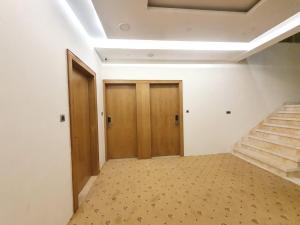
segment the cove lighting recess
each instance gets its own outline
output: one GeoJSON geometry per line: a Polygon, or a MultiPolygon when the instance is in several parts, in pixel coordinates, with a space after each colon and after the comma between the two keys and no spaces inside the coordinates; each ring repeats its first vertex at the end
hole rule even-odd
{"type": "Polygon", "coordinates": [[[249,49],[252,50],[276,38],[300,26],[300,11],[293,16],[284,21],[271,29],[259,36],[253,40],[249,42],[249,49]]]}
{"type": "Polygon", "coordinates": [[[179,68],[190,68],[188,69],[195,68],[221,68],[223,69],[227,67],[228,68],[234,68],[232,67],[240,68],[242,65],[234,63],[212,63],[206,64],[208,63],[195,64],[187,63],[189,64],[184,63],[180,64],[158,63],[148,63],[144,64],[140,63],[139,64],[131,63],[115,63],[111,64],[102,64],[103,68],[115,67],[130,68],[134,67],[139,68],[179,68]]]}
{"type": "Polygon", "coordinates": [[[74,12],[66,0],[57,0],[58,4],[60,4],[60,6],[63,10],[66,15],[73,24],[81,34],[87,41],[92,48],[93,42],[90,41],[92,40],[91,38],[88,34],[83,26],[74,12]]]}
{"type": "MultiPolygon", "coordinates": [[[[105,49],[129,49],[152,50],[176,50],[185,51],[183,50],[192,51],[240,51],[245,52],[253,50],[284,34],[300,26],[300,11],[293,16],[284,21],[256,38],[249,42],[207,42],[185,41],[176,41],[154,40],[146,40],[112,39],[105,38],[103,39],[94,39],[89,37],[89,41],[92,46],[96,48],[105,49]]],[[[84,29],[77,17],[75,15],[71,8],[65,0],[58,0],[69,16],[72,21],[77,25],[82,33],[84,29]],[[72,12],[71,14],[70,9],[72,12]]],[[[107,37],[100,21],[98,19],[97,23],[101,27],[99,27],[103,32],[103,36],[107,37]]],[[[93,7],[94,13],[92,14],[96,14],[95,8],[93,7]]],[[[84,30],[85,36],[89,36],[84,30]]]]}
{"type": "Polygon", "coordinates": [[[102,40],[96,47],[98,48],[119,49],[133,49],[156,50],[178,50],[201,51],[248,51],[248,44],[240,42],[204,42],[182,41],[170,41],[148,40],[137,40],[111,39],[102,40]]]}

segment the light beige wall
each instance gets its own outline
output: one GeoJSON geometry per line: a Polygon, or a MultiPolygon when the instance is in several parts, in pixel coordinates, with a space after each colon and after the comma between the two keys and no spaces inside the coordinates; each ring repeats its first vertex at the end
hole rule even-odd
{"type": "MultiPolygon", "coordinates": [[[[185,143],[186,155],[194,155],[229,151],[232,144],[282,102],[300,99],[299,56],[299,46],[290,48],[278,46],[251,58],[243,65],[227,65],[215,64],[195,66],[191,65],[181,66],[108,66],[102,67],[93,49],[87,45],[84,37],[70,21],[58,0],[30,0],[24,1],[10,0],[1,3],[0,16],[1,39],[0,44],[0,175],[0,225],[65,225],[72,214],[72,194],[67,79],[65,51],[68,47],[98,73],[99,106],[99,114],[102,110],[102,78],[113,79],[182,79],[184,83],[184,108],[191,110],[190,114],[185,114],[185,143]],[[64,123],[59,122],[60,113],[66,114],[68,120],[64,123]],[[225,115],[225,110],[232,110],[233,114],[229,116],[225,115]]],[[[100,151],[101,163],[104,163],[103,132],[103,117],[100,117],[100,151]]]]}
{"type": "Polygon", "coordinates": [[[103,65],[101,72],[102,78],[107,79],[175,79],[183,80],[183,88],[184,110],[189,109],[190,113],[184,115],[185,155],[192,155],[207,154],[230,151],[232,146],[253,127],[275,109],[286,101],[300,101],[300,66],[299,62],[300,54],[300,46],[297,44],[281,44],[271,48],[252,57],[242,64],[226,64],[180,65],[103,65]],[[224,114],[227,110],[231,110],[233,114],[229,115],[224,114]]]}
{"type": "Polygon", "coordinates": [[[99,60],[93,49],[87,45],[84,37],[71,21],[62,7],[59,0],[29,0],[23,1],[10,0],[1,2],[0,15],[0,142],[0,225],[65,225],[68,221],[72,214],[72,195],[68,101],[67,68],[65,50],[69,48],[97,72],[100,66],[99,60]],[[59,123],[59,114],[66,114],[68,120],[64,123],[59,123]]]}

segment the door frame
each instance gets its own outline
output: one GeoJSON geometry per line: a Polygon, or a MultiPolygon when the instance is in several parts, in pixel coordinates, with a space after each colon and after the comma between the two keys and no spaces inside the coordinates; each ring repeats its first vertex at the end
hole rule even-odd
{"type": "Polygon", "coordinates": [[[73,92],[71,83],[73,78],[74,73],[73,72],[75,67],[79,68],[84,71],[83,76],[84,75],[88,78],[89,88],[89,101],[90,123],[89,125],[90,129],[91,151],[91,176],[99,175],[100,170],[99,151],[98,128],[98,123],[97,100],[96,75],[96,73],[91,69],[78,57],[68,49],[67,50],[68,81],[69,103],[70,129],[71,149],[72,173],[73,200],[73,211],[75,212],[78,208],[78,199],[79,191],[77,186],[78,180],[76,163],[74,159],[77,158],[78,153],[75,146],[74,128],[73,123],[75,123],[73,115],[75,110],[72,101],[73,92]]]}
{"type": "Polygon", "coordinates": [[[183,116],[183,84],[182,80],[118,80],[112,79],[106,80],[107,79],[103,80],[103,93],[104,121],[104,128],[105,150],[105,155],[106,161],[108,160],[108,156],[107,137],[107,125],[106,98],[106,93],[107,85],[112,84],[150,84],[178,84],[179,94],[179,101],[180,113],[179,111],[180,119],[180,125],[179,123],[180,129],[180,156],[184,156],[184,126],[183,121],[184,123],[183,116]]]}

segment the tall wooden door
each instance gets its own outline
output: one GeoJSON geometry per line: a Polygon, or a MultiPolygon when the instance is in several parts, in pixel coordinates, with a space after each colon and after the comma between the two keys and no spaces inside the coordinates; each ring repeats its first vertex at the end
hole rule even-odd
{"type": "Polygon", "coordinates": [[[137,116],[136,93],[136,84],[106,84],[106,110],[107,148],[107,159],[130,158],[137,157],[137,116]]]}
{"type": "Polygon", "coordinates": [[[179,84],[150,84],[150,94],[151,116],[151,140],[152,156],[161,156],[180,155],[180,113],[180,105],[179,84]]]}
{"type": "Polygon", "coordinates": [[[72,52],[68,51],[69,98],[70,106],[71,143],[72,147],[72,171],[73,193],[73,201],[74,211],[76,211],[78,207],[78,195],[85,185],[91,176],[99,174],[99,159],[98,136],[98,130],[96,90],[95,73],[86,66],[80,59],[75,56],[72,52]]]}
{"type": "Polygon", "coordinates": [[[72,84],[74,88],[73,90],[72,103],[74,108],[73,113],[73,118],[75,122],[73,124],[74,132],[73,132],[75,143],[74,147],[78,149],[77,159],[78,179],[78,188],[80,192],[88,180],[91,175],[91,152],[90,133],[90,129],[89,103],[89,84],[88,77],[82,75],[83,71],[76,67],[73,71],[73,80],[72,84]]]}

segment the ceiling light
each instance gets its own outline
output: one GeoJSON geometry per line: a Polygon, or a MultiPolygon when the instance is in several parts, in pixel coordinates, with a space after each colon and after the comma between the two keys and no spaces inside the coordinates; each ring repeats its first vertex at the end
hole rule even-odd
{"type": "Polygon", "coordinates": [[[77,29],[82,35],[82,36],[86,38],[87,41],[92,47],[93,43],[93,42],[91,38],[88,34],[83,26],[68,3],[66,2],[68,1],[58,1],[58,2],[63,10],[64,10],[64,12],[77,29]]]}
{"type": "Polygon", "coordinates": [[[133,49],[148,50],[146,49],[153,50],[176,50],[203,51],[247,51],[248,47],[247,43],[239,42],[206,42],[184,41],[170,41],[148,40],[140,40],[118,39],[106,39],[108,40],[103,40],[95,47],[106,49],[133,49]]]}
{"type": "Polygon", "coordinates": [[[155,68],[159,67],[166,68],[189,68],[219,68],[230,67],[230,68],[234,67],[238,68],[242,65],[234,63],[220,63],[216,64],[212,63],[208,64],[207,63],[193,64],[187,63],[189,64],[183,63],[172,64],[166,63],[162,63],[156,64],[158,63],[154,63],[148,64],[150,63],[145,64],[139,63],[141,64],[136,64],[126,63],[122,64],[118,63],[114,63],[112,64],[103,64],[103,67],[146,67],[153,67],[155,68]]]}
{"type": "Polygon", "coordinates": [[[298,12],[298,13],[279,24],[263,34],[259,36],[250,42],[249,43],[249,49],[251,50],[256,48],[278,37],[299,26],[300,26],[300,12],[298,12]]]}
{"type": "Polygon", "coordinates": [[[191,32],[193,30],[192,27],[190,27],[186,28],[186,30],[187,32],[191,32]]]}
{"type": "Polygon", "coordinates": [[[120,30],[125,31],[131,30],[130,29],[130,25],[127,23],[123,23],[119,24],[119,26],[120,30]]]}

